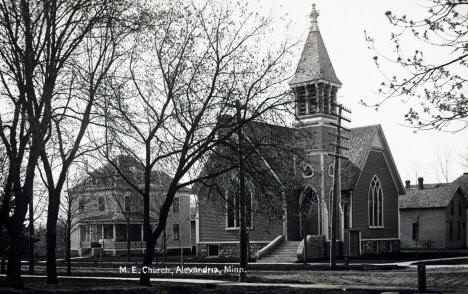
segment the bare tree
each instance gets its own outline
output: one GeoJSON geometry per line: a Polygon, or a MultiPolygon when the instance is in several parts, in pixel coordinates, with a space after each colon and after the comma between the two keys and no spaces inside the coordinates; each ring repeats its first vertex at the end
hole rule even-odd
{"type": "Polygon", "coordinates": [[[468,114],[466,86],[468,61],[467,44],[468,31],[466,27],[468,20],[468,16],[466,12],[468,8],[468,1],[462,0],[432,0],[430,4],[425,8],[427,13],[423,19],[414,19],[406,15],[398,16],[389,11],[384,14],[395,28],[390,39],[394,47],[394,56],[388,56],[380,53],[376,50],[375,39],[365,33],[370,48],[376,51],[378,55],[374,56],[374,61],[380,70],[385,63],[394,63],[404,70],[402,74],[390,74],[386,71],[382,70],[386,77],[379,90],[385,99],[373,106],[378,107],[385,101],[394,97],[407,95],[416,97],[419,107],[411,107],[405,116],[405,120],[415,127],[421,129],[440,129],[448,127],[450,123],[456,121],[460,122],[459,130],[468,127],[468,114]],[[427,49],[433,49],[439,56],[443,54],[444,58],[434,64],[427,49]],[[409,48],[408,38],[416,43],[417,48],[409,48]]]}
{"type": "MultiPolygon", "coordinates": [[[[143,197],[144,217],[144,233],[146,248],[143,266],[151,266],[156,243],[165,228],[170,208],[177,191],[216,174],[208,174],[202,177],[197,177],[204,160],[219,144],[232,136],[238,128],[250,121],[271,115],[279,118],[290,98],[286,82],[291,77],[287,75],[289,52],[292,44],[279,44],[274,50],[260,45],[270,30],[271,19],[263,18],[248,10],[240,4],[229,4],[210,1],[186,4],[180,0],[169,3],[161,3],[151,22],[136,40],[127,69],[130,73],[130,78],[115,81],[113,97],[105,107],[106,149],[102,154],[111,162],[115,154],[122,152],[139,160],[144,169],[144,187],[140,188],[132,181],[119,172],[118,166],[114,166],[128,184],[143,197]],[[157,169],[168,171],[172,178],[160,210],[157,226],[153,228],[150,223],[151,171],[157,169]],[[235,113],[231,105],[237,100],[241,101],[242,110],[240,123],[233,119],[220,124],[220,118],[235,113]]],[[[140,280],[141,285],[149,285],[149,275],[142,273],[140,280]]]]}
{"type": "MultiPolygon", "coordinates": [[[[55,181],[49,171],[55,168],[48,160],[44,146],[51,137],[57,138],[65,133],[52,137],[52,133],[65,117],[70,114],[66,112],[75,105],[56,102],[65,96],[63,85],[70,81],[72,75],[67,69],[72,65],[71,60],[81,53],[83,39],[98,27],[113,23],[114,19],[108,15],[124,6],[124,2],[107,0],[92,1],[88,0],[58,1],[23,1],[1,1],[0,6],[0,33],[2,40],[0,47],[0,74],[2,85],[2,98],[5,102],[0,122],[1,131],[0,136],[6,149],[10,164],[4,199],[0,213],[1,222],[6,225],[11,238],[12,245],[9,252],[7,278],[7,283],[15,287],[22,287],[20,268],[21,254],[18,249],[24,237],[20,230],[29,204],[31,201],[36,167],[40,156],[44,167],[49,187],[48,228],[48,236],[50,247],[48,251],[48,282],[56,284],[55,255],[55,228],[58,212],[60,192],[64,182],[66,171],[77,154],[89,114],[83,111],[82,124],[78,127],[79,131],[70,146],[59,146],[62,156],[63,172],[55,181]],[[11,205],[13,196],[15,205],[11,214],[11,205]],[[24,175],[21,175],[21,167],[25,168],[24,175]]],[[[99,52],[97,48],[90,52],[99,52]]]]}
{"type": "Polygon", "coordinates": [[[76,174],[72,176],[68,172],[66,179],[65,185],[65,189],[66,189],[61,198],[59,216],[58,221],[62,224],[65,229],[64,243],[65,253],[65,261],[67,269],[67,275],[72,275],[71,258],[71,237],[73,233],[78,229],[76,218],[80,213],[80,208],[81,194],[77,190],[82,187],[77,184],[81,181],[81,177],[76,174]],[[77,186],[79,188],[72,189],[77,186]]]}
{"type": "Polygon", "coordinates": [[[452,153],[449,149],[445,148],[438,148],[436,151],[437,161],[435,164],[435,169],[440,182],[440,178],[447,184],[449,183],[451,174],[450,173],[450,168],[453,163],[452,153]]]}
{"type": "Polygon", "coordinates": [[[100,19],[95,22],[95,26],[84,36],[75,56],[71,58],[66,66],[67,70],[62,80],[64,86],[52,101],[52,115],[50,131],[44,141],[49,144],[41,152],[41,160],[49,193],[49,199],[47,225],[47,265],[48,283],[57,283],[55,255],[56,237],[55,233],[60,204],[60,198],[66,179],[68,171],[75,158],[92,150],[93,144],[84,140],[86,131],[90,123],[94,122],[96,104],[105,96],[106,83],[114,65],[125,55],[125,51],[119,44],[123,42],[132,30],[132,26],[127,23],[124,19],[133,17],[125,12],[131,7],[127,2],[114,3],[109,1],[102,7],[95,7],[98,11],[102,10],[100,19]]]}

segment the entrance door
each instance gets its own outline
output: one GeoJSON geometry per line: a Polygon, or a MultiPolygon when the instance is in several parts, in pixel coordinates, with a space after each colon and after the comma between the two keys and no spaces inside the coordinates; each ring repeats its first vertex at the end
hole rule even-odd
{"type": "Polygon", "coordinates": [[[287,228],[288,240],[293,241],[299,241],[302,239],[300,230],[301,226],[300,221],[300,217],[299,198],[302,192],[299,188],[288,195],[287,210],[287,228]]]}
{"type": "Polygon", "coordinates": [[[299,198],[301,216],[302,234],[311,235],[319,235],[319,205],[318,196],[316,192],[310,187],[306,187],[301,195],[300,200],[299,198]]]}

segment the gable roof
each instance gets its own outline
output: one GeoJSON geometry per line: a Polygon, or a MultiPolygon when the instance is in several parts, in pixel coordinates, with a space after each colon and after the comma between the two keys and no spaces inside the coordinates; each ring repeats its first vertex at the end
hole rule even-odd
{"type": "Polygon", "coordinates": [[[456,193],[456,191],[460,189],[458,185],[454,184],[449,185],[431,186],[427,188],[421,189],[408,189],[405,195],[399,197],[399,205],[400,209],[421,208],[444,208],[448,206],[456,193]]]}
{"type": "Polygon", "coordinates": [[[342,190],[353,190],[363,170],[369,154],[373,147],[374,139],[379,135],[382,142],[389,170],[399,194],[404,194],[405,190],[392,156],[390,149],[386,141],[381,125],[370,125],[356,128],[351,128],[347,136],[349,139],[344,142],[345,147],[349,148],[349,150],[345,150],[344,155],[350,159],[342,161],[342,173],[341,177],[342,185],[342,190]]]}
{"type": "Polygon", "coordinates": [[[459,177],[455,180],[453,182],[454,184],[459,185],[461,189],[464,194],[465,198],[468,198],[468,173],[465,173],[459,177]]]}
{"type": "Polygon", "coordinates": [[[318,15],[314,8],[312,13],[316,12],[315,20],[309,32],[298,64],[293,78],[290,82],[290,85],[300,84],[312,81],[323,80],[339,85],[342,85],[339,79],[337,78],[320,32],[316,23],[316,18],[318,15]]]}
{"type": "MultiPolygon", "coordinates": [[[[105,164],[92,171],[77,184],[69,190],[72,191],[92,189],[97,187],[102,188],[109,188],[113,187],[106,179],[115,178],[120,188],[126,187],[131,188],[120,176],[113,166],[108,161],[105,164]],[[91,184],[95,179],[96,183],[91,184]]],[[[115,158],[111,161],[118,166],[124,174],[140,187],[144,186],[144,180],[142,176],[144,169],[143,165],[137,160],[130,156],[120,155],[115,158]],[[136,168],[133,171],[132,168],[136,168]]],[[[151,182],[154,189],[161,190],[167,190],[172,180],[171,176],[165,172],[160,170],[151,171],[151,182]]],[[[183,189],[180,191],[190,191],[187,189],[183,189]]]]}
{"type": "MultiPolygon", "coordinates": [[[[244,128],[244,135],[246,139],[246,144],[256,146],[260,161],[254,162],[257,166],[264,166],[264,172],[278,179],[277,181],[281,185],[295,184],[300,185],[302,181],[301,173],[294,175],[292,171],[293,157],[297,151],[305,155],[305,151],[302,146],[300,140],[306,136],[308,141],[313,140],[315,132],[310,128],[293,128],[275,125],[267,123],[255,121],[250,121],[244,128]],[[279,156],[273,153],[279,153],[279,156]]],[[[354,190],[358,180],[364,168],[370,152],[374,146],[374,139],[378,136],[381,146],[376,147],[383,150],[391,174],[397,190],[400,195],[405,193],[404,187],[393,159],[389,148],[380,125],[370,125],[350,129],[350,133],[346,135],[350,140],[345,141],[344,145],[350,149],[343,154],[351,160],[341,160],[341,186],[342,190],[354,190]]],[[[209,168],[207,163],[200,176],[207,174],[209,168]]],[[[216,162],[216,155],[207,162],[216,162]]],[[[195,192],[202,186],[194,184],[195,192]]],[[[215,164],[212,166],[219,166],[219,164],[215,164]]]]}

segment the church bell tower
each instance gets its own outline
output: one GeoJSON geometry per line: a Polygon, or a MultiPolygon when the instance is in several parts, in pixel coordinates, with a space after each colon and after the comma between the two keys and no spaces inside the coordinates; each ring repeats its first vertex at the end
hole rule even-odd
{"type": "MultiPolygon", "coordinates": [[[[329,124],[336,122],[337,102],[337,93],[342,84],[336,75],[320,32],[317,21],[319,14],[314,3],[310,15],[310,29],[295,73],[289,84],[294,94],[295,100],[296,127],[300,135],[297,144],[305,154],[297,163],[297,169],[305,171],[302,176],[301,195],[297,201],[301,202],[305,198],[306,190],[314,206],[307,211],[308,215],[301,216],[308,235],[323,235],[329,240],[330,224],[330,197],[333,185],[333,158],[327,154],[333,150],[331,144],[334,140],[335,127],[329,124]],[[313,196],[310,196],[312,190],[313,196]]],[[[342,239],[343,231],[339,230],[337,238],[342,239]]]]}

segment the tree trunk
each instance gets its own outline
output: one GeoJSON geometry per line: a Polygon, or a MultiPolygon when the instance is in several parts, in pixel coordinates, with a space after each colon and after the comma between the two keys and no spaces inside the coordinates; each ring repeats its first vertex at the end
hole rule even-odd
{"type": "Polygon", "coordinates": [[[66,242],[66,255],[67,273],[68,276],[71,276],[71,222],[70,209],[67,214],[67,223],[66,242]]]}
{"type": "MultiPolygon", "coordinates": [[[[23,288],[24,286],[21,276],[21,262],[22,252],[24,248],[24,234],[23,223],[25,219],[28,208],[29,199],[31,199],[33,186],[31,181],[26,181],[22,192],[18,191],[15,191],[16,198],[14,215],[10,219],[11,222],[7,228],[10,240],[10,245],[8,251],[8,263],[6,281],[6,285],[16,288],[23,288]]],[[[28,166],[28,171],[30,171],[31,166],[28,166]]]]}
{"type": "Polygon", "coordinates": [[[167,250],[166,235],[166,231],[164,228],[163,235],[163,259],[164,265],[166,264],[167,260],[167,250]]]}
{"type": "Polygon", "coordinates": [[[47,251],[46,255],[47,265],[47,284],[57,284],[58,282],[57,278],[56,261],[56,227],[58,215],[59,206],[59,202],[60,192],[54,191],[49,193],[48,213],[47,218],[47,230],[46,234],[47,244],[47,251]]]}
{"type": "Polygon", "coordinates": [[[28,240],[29,250],[29,274],[34,274],[34,264],[35,260],[34,243],[34,217],[33,202],[33,198],[31,197],[29,204],[29,236],[28,240]]]}
{"type": "Polygon", "coordinates": [[[10,235],[10,246],[8,250],[8,264],[6,280],[7,285],[21,290],[24,286],[21,276],[21,254],[23,243],[22,245],[23,236],[22,232],[18,230],[16,234],[12,232],[10,235]]]}
{"type": "Polygon", "coordinates": [[[2,255],[1,268],[0,272],[1,274],[5,274],[5,271],[6,267],[5,269],[6,259],[5,252],[3,252],[2,255]]]}
{"type": "Polygon", "coordinates": [[[129,222],[127,221],[126,231],[127,245],[127,262],[130,262],[131,250],[131,245],[129,235],[129,222]]]}
{"type": "Polygon", "coordinates": [[[154,236],[149,236],[149,238],[147,238],[146,245],[146,249],[144,257],[142,270],[140,274],[140,279],[139,284],[143,286],[150,286],[150,274],[147,270],[145,274],[143,271],[143,268],[151,268],[153,258],[155,250],[155,246],[157,238],[152,237],[154,236]]]}

